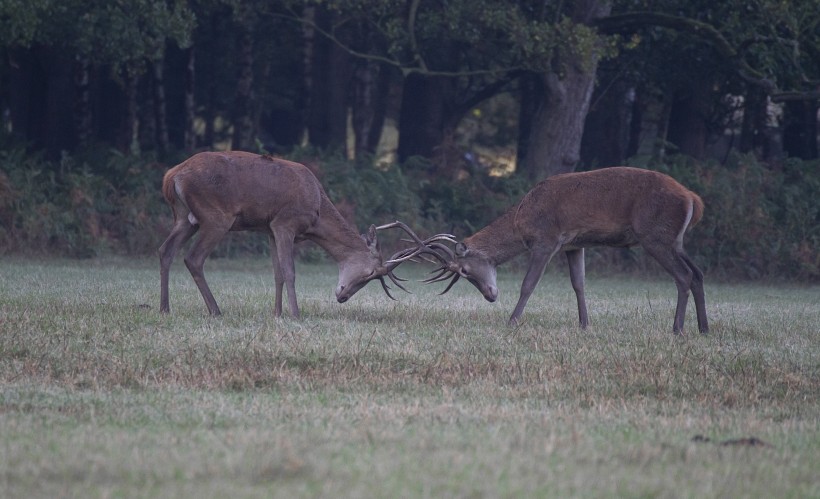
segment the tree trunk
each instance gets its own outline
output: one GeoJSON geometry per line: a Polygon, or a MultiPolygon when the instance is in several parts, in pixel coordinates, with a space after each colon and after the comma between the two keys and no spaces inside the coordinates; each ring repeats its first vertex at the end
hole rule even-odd
{"type": "Polygon", "coordinates": [[[452,120],[447,110],[451,107],[455,97],[452,91],[454,84],[453,78],[428,76],[413,73],[405,77],[399,125],[399,134],[398,157],[400,162],[405,162],[410,156],[422,156],[428,158],[432,157],[437,147],[441,145],[452,120]]]}
{"type": "Polygon", "coordinates": [[[39,148],[43,145],[37,132],[39,125],[37,118],[41,116],[44,111],[45,102],[46,76],[35,48],[28,49],[8,49],[9,69],[8,77],[9,95],[9,110],[12,132],[14,136],[39,148]]]}
{"type": "Polygon", "coordinates": [[[529,142],[532,137],[532,127],[535,115],[535,110],[540,108],[543,97],[543,92],[536,74],[526,73],[519,78],[519,97],[520,105],[518,123],[518,134],[516,160],[516,164],[521,166],[523,172],[529,151],[529,142]]]}
{"type": "Polygon", "coordinates": [[[123,70],[124,74],[124,93],[126,112],[121,136],[118,142],[119,148],[123,151],[129,151],[132,153],[138,153],[140,149],[139,138],[139,123],[138,86],[139,77],[136,71],[127,67],[123,70]]]}
{"type": "Polygon", "coordinates": [[[385,115],[388,77],[388,71],[373,61],[359,61],[356,68],[354,83],[354,101],[352,111],[352,121],[355,139],[355,146],[354,155],[358,157],[374,153],[378,142],[385,115]]]}
{"type": "Polygon", "coordinates": [[[641,84],[631,89],[633,96],[631,103],[631,107],[627,146],[625,152],[625,158],[631,158],[637,155],[639,151],[641,140],[641,133],[643,129],[643,121],[646,108],[645,95],[645,90],[641,84]]]}
{"type": "Polygon", "coordinates": [[[661,100],[660,105],[660,110],[657,121],[656,138],[652,147],[652,160],[656,162],[661,161],[665,157],[668,143],[668,132],[670,121],[670,116],[673,103],[673,98],[671,94],[665,94],[661,100]]]}
{"type": "Polygon", "coordinates": [[[152,76],[152,83],[154,106],[154,114],[157,148],[160,154],[166,154],[170,147],[167,119],[167,108],[164,85],[164,57],[160,57],[159,59],[152,61],[151,65],[153,70],[152,76]]]}
{"type": "Polygon", "coordinates": [[[614,75],[615,81],[604,81],[593,94],[592,101],[585,123],[581,145],[581,161],[586,165],[592,167],[605,167],[623,164],[629,140],[630,120],[632,111],[631,92],[627,82],[614,75]]]}
{"type": "MultiPolygon", "coordinates": [[[[593,53],[588,61],[570,60],[553,60],[555,69],[540,75],[539,87],[543,91],[544,99],[536,111],[532,124],[527,154],[523,168],[531,181],[557,174],[574,171],[580,159],[580,149],[584,124],[594,86],[599,55],[593,53]]],[[[611,9],[611,0],[581,0],[575,3],[570,18],[574,23],[587,24],[597,18],[607,15],[611,9]]]]}
{"type": "Polygon", "coordinates": [[[88,147],[93,137],[91,105],[90,104],[90,65],[88,59],[79,55],[75,57],[74,74],[74,80],[76,97],[74,114],[77,145],[81,148],[88,147]]]}
{"type": "Polygon", "coordinates": [[[816,159],[818,155],[817,137],[818,131],[818,123],[817,116],[818,106],[817,101],[803,100],[787,101],[784,108],[783,123],[783,149],[787,156],[808,160],[816,159]]]}
{"type": "Polygon", "coordinates": [[[184,111],[185,115],[184,144],[184,150],[190,154],[196,149],[196,141],[195,120],[196,116],[195,99],[195,51],[193,45],[185,51],[187,56],[187,62],[185,70],[184,111]]]}
{"type": "MultiPolygon", "coordinates": [[[[304,20],[302,24],[302,59],[303,83],[300,98],[301,102],[299,107],[309,112],[312,108],[313,80],[316,38],[316,31],[313,26],[316,16],[316,8],[312,6],[306,6],[303,11],[302,15],[304,20]]],[[[299,140],[300,146],[307,146],[310,142],[310,119],[306,120],[302,120],[299,140]]]]}
{"type": "MultiPolygon", "coordinates": [[[[316,37],[311,33],[305,32],[305,36],[312,36],[312,48],[306,57],[311,57],[309,64],[311,71],[309,77],[310,90],[308,114],[307,133],[310,144],[321,148],[332,149],[344,148],[346,144],[350,88],[352,76],[352,65],[348,54],[335,43],[324,37],[316,37]]],[[[316,24],[328,29],[333,21],[333,15],[323,8],[317,7],[313,13],[316,24]]],[[[347,34],[343,31],[336,34],[344,43],[348,43],[347,34]]]]}
{"type": "Polygon", "coordinates": [[[709,133],[710,99],[712,92],[712,81],[708,78],[698,78],[691,86],[675,93],[670,113],[668,136],[668,141],[675,145],[680,153],[699,159],[705,159],[709,133]]]}
{"type": "Polygon", "coordinates": [[[253,95],[253,64],[254,60],[252,31],[249,26],[243,25],[240,40],[240,45],[238,57],[239,74],[234,101],[232,150],[248,150],[252,147],[253,133],[252,105],[253,95]]]}
{"type": "Polygon", "coordinates": [[[744,102],[740,136],[738,148],[740,152],[745,153],[754,152],[758,158],[762,158],[762,152],[765,142],[765,129],[767,125],[767,110],[768,100],[764,91],[756,86],[750,86],[746,92],[744,102]]]}

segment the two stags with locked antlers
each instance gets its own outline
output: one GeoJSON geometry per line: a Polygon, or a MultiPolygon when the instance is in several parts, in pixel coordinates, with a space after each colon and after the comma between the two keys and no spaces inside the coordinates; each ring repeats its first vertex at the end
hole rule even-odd
{"type": "Polygon", "coordinates": [[[221,313],[202,272],[205,259],[228,231],[260,231],[269,233],[275,282],[275,317],[282,316],[283,288],[287,288],[288,306],[293,317],[300,317],[295,291],[294,244],[307,239],[322,247],[338,263],[339,277],[335,293],[338,301],[343,304],[370,281],[377,279],[392,300],[385,277],[406,292],[394,270],[403,262],[422,258],[440,264],[426,283],[450,280],[443,295],[462,277],[474,285],[490,303],[497,300],[496,267],[527,251],[530,259],[517,302],[508,324],[518,325],[528,300],[552,257],[561,251],[566,255],[571,283],[576,295],[580,326],[585,329],[589,323],[584,293],[585,268],[584,248],[596,246],[626,247],[639,245],[674,278],[678,296],[672,332],[682,333],[690,290],[695,304],[699,332],[708,333],[703,274],[683,249],[683,234],[701,219],[704,207],[701,198],[665,174],[629,167],[613,167],[593,171],[558,175],[543,180],[497,220],[460,242],[448,234],[438,234],[423,240],[406,225],[398,221],[378,227],[372,225],[363,236],[339,213],[316,178],[306,166],[270,156],[237,152],[201,152],[169,170],[163,178],[162,193],[173,211],[174,223],[171,233],[159,249],[161,268],[160,312],[169,313],[168,275],[172,260],[182,245],[199,231],[199,235],[185,257],[185,263],[203,297],[210,314],[221,313]],[[416,245],[398,252],[385,260],[380,251],[376,231],[395,227],[406,232],[416,245]]]}

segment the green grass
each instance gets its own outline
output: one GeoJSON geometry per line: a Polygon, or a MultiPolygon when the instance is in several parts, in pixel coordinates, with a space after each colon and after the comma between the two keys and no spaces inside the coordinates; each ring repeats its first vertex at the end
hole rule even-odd
{"type": "MultiPolygon", "coordinates": [[[[505,267],[499,271],[500,301],[489,305],[472,286],[460,283],[443,298],[435,294],[444,287],[409,283],[414,293],[392,302],[372,283],[343,306],[332,297],[338,274],[332,265],[301,265],[297,271],[297,290],[303,320],[272,318],[272,274],[267,260],[210,260],[205,272],[225,316],[212,320],[183,264],[174,264],[171,277],[171,316],[158,314],[159,262],[116,259],[81,261],[37,261],[6,258],[0,264],[0,497],[255,497],[328,496],[361,497],[519,496],[558,497],[820,497],[820,288],[707,282],[707,302],[713,334],[699,337],[691,309],[684,338],[670,334],[676,293],[672,280],[588,276],[587,290],[592,326],[580,332],[574,298],[566,276],[555,271],[545,276],[525,311],[525,324],[512,330],[505,325],[517,298],[521,274],[505,267]],[[767,445],[722,445],[728,440],[752,437],[767,445]]],[[[398,273],[422,278],[422,269],[407,267],[398,273]]]]}

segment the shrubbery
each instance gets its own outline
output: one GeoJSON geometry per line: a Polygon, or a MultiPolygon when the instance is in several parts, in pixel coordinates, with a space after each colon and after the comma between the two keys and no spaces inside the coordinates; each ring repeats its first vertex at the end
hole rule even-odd
{"type": "MultiPolygon", "coordinates": [[[[153,158],[128,156],[110,150],[83,157],[64,157],[57,165],[16,147],[0,151],[0,253],[55,255],[87,257],[110,253],[137,255],[152,255],[170,231],[171,213],[159,192],[162,176],[171,163],[162,165],[153,158]]],[[[678,158],[652,168],[665,171],[702,196],[706,205],[705,217],[687,238],[687,249],[710,275],[743,278],[777,278],[816,281],[820,278],[820,167],[820,163],[789,160],[773,170],[749,157],[739,157],[724,165],[678,158]]],[[[432,175],[426,161],[415,157],[402,167],[373,167],[370,159],[355,161],[310,151],[297,151],[290,157],[312,168],[341,212],[361,229],[399,219],[416,228],[421,235],[449,231],[461,237],[481,228],[519,200],[530,187],[521,177],[497,178],[477,173],[458,181],[446,181],[432,175]]],[[[268,239],[259,235],[243,234],[227,238],[217,249],[216,255],[267,252],[268,239]]],[[[624,258],[602,257],[593,252],[592,261],[624,268],[624,258]]],[[[392,230],[381,236],[387,246],[394,245],[401,234],[392,230]]],[[[302,258],[319,259],[323,252],[305,248],[302,258]]]]}
{"type": "Polygon", "coordinates": [[[688,237],[687,246],[709,272],[747,278],[776,277],[816,280],[820,277],[820,168],[819,161],[809,162],[791,159],[774,169],[768,168],[751,157],[737,157],[725,165],[710,163],[698,163],[684,159],[659,167],[702,196],[706,207],[704,218],[688,237]]]}

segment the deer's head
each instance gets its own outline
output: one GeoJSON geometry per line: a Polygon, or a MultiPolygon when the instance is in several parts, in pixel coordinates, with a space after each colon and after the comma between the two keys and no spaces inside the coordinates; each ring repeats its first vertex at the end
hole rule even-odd
{"type": "Polygon", "coordinates": [[[367,249],[366,251],[353,252],[339,267],[339,281],[335,292],[338,303],[344,303],[369,282],[378,279],[388,297],[395,299],[391,294],[389,288],[384,279],[387,276],[398,288],[407,291],[400,282],[407,280],[396,276],[393,271],[399,264],[415,257],[423,248],[418,248],[402,251],[397,253],[387,261],[383,261],[377,237],[377,229],[390,228],[399,226],[391,224],[379,227],[371,225],[367,233],[360,235],[367,249]]]}
{"type": "Polygon", "coordinates": [[[447,293],[460,278],[464,278],[475,286],[482,294],[487,301],[494,302],[498,296],[498,290],[496,280],[496,263],[481,251],[472,249],[462,242],[457,242],[454,250],[441,243],[425,241],[428,251],[423,252],[439,260],[440,266],[432,272],[437,274],[425,280],[426,284],[451,279],[449,284],[441,294],[447,293]]]}
{"type": "Polygon", "coordinates": [[[494,302],[498,296],[496,265],[492,260],[480,251],[469,249],[465,243],[460,242],[455,245],[455,251],[451,253],[444,252],[449,258],[446,262],[446,270],[441,277],[446,280],[452,276],[452,281],[442,294],[446,293],[455,283],[460,278],[464,278],[474,285],[482,294],[487,301],[494,302]]]}

